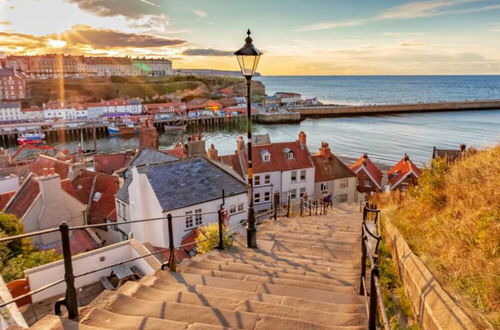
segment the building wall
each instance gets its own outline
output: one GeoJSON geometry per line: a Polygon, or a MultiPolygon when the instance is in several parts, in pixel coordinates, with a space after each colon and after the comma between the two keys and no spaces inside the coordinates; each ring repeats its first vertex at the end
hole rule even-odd
{"type": "Polygon", "coordinates": [[[281,172],[281,178],[282,184],[281,188],[282,196],[292,195],[292,190],[296,191],[296,198],[291,200],[300,200],[300,194],[301,188],[304,188],[309,200],[314,197],[314,167],[309,167],[311,168],[302,169],[306,171],[306,176],[305,180],[300,180],[300,175],[301,169],[296,170],[292,171],[285,171],[281,172]],[[297,171],[297,181],[292,181],[292,172],[297,171]]]}
{"type": "Polygon", "coordinates": [[[333,180],[333,204],[344,203],[352,203],[357,202],[357,187],[356,185],[357,181],[357,177],[351,177],[349,178],[333,180]],[[347,185],[344,184],[347,183],[347,185]]]}
{"type": "Polygon", "coordinates": [[[256,212],[264,211],[272,209],[273,205],[273,198],[275,192],[281,192],[281,172],[267,172],[263,173],[254,173],[254,208],[256,212]],[[270,176],[270,183],[265,185],[265,178],[266,174],[270,176]],[[269,193],[269,201],[265,200],[266,193],[269,193]],[[259,177],[260,184],[256,186],[257,177],[259,177]],[[260,200],[259,202],[255,201],[257,196],[260,200]]]}
{"type": "Polygon", "coordinates": [[[13,102],[15,103],[0,104],[0,121],[16,121],[21,120],[23,119],[23,115],[21,111],[21,104],[17,102],[13,102]]]}
{"type": "Polygon", "coordinates": [[[13,191],[17,191],[19,187],[19,179],[17,176],[13,175],[9,176],[0,178],[0,193],[10,192],[13,191]]]}
{"type": "MultiPolygon", "coordinates": [[[[142,254],[132,246],[131,241],[126,241],[77,255],[72,257],[74,274],[80,274],[95,269],[100,268],[140,256],[142,254]]],[[[25,274],[29,279],[30,289],[35,290],[56,280],[64,278],[64,264],[62,260],[61,260],[26,270],[25,274]]],[[[75,279],[75,285],[77,289],[90,284],[98,282],[102,276],[109,276],[112,270],[109,268],[81,277],[75,279]]],[[[36,294],[32,295],[32,299],[33,303],[39,302],[55,296],[63,295],[65,292],[65,284],[64,282],[55,286],[36,294]]],[[[135,266],[145,274],[151,274],[156,270],[144,259],[139,259],[125,264],[129,267],[135,266]]]]}
{"type": "Polygon", "coordinates": [[[358,192],[363,193],[367,193],[369,194],[373,192],[378,192],[379,190],[376,185],[373,181],[362,168],[356,174],[358,179],[357,188],[358,192]],[[371,184],[367,185],[367,181],[371,182],[369,183],[371,184]]]}

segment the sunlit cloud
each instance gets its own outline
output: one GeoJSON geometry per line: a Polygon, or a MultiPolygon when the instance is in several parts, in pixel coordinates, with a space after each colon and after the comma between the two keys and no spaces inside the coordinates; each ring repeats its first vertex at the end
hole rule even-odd
{"type": "Polygon", "coordinates": [[[48,38],[47,43],[48,45],[53,48],[62,48],[66,46],[67,46],[67,42],[63,40],[49,39],[48,38]]]}
{"type": "Polygon", "coordinates": [[[193,13],[200,18],[204,18],[208,16],[209,15],[205,12],[201,10],[193,10],[193,13]]]}
{"type": "Polygon", "coordinates": [[[111,16],[119,16],[119,15],[132,18],[140,18],[149,15],[157,15],[159,5],[152,1],[142,0],[64,0],[68,2],[77,4],[80,9],[90,12],[96,15],[104,17],[111,16]]]}
{"type": "Polygon", "coordinates": [[[6,26],[11,25],[11,22],[7,21],[0,21],[0,25],[5,25],[6,26]]]}
{"type": "Polygon", "coordinates": [[[187,49],[182,52],[182,55],[195,56],[232,56],[234,52],[235,51],[231,51],[221,50],[208,48],[206,49],[187,49]]]}

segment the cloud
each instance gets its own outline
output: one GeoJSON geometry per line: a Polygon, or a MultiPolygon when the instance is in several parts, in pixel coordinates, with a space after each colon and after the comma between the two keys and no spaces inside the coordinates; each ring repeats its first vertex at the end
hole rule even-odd
{"type": "Polygon", "coordinates": [[[422,42],[417,40],[410,40],[403,42],[399,44],[399,46],[404,47],[417,47],[425,45],[426,44],[422,42]]]}
{"type": "Polygon", "coordinates": [[[158,15],[158,9],[159,5],[152,0],[65,0],[68,2],[77,4],[79,8],[86,11],[102,17],[115,16],[123,16],[136,19],[150,15],[158,15]]]}
{"type": "Polygon", "coordinates": [[[204,18],[208,16],[209,15],[205,12],[201,10],[193,10],[193,13],[200,18],[204,18]]]}
{"type": "Polygon", "coordinates": [[[0,25],[11,25],[12,23],[8,21],[0,21],[0,25]]]}
{"type": "Polygon", "coordinates": [[[425,1],[417,1],[389,8],[377,15],[372,17],[360,18],[343,21],[336,21],[324,22],[300,27],[295,30],[300,32],[311,31],[325,30],[335,28],[350,27],[364,25],[372,22],[395,19],[409,19],[448,15],[465,14],[477,12],[487,11],[500,9],[500,4],[488,5],[484,4],[485,0],[429,0],[425,1]],[[481,3],[482,1],[483,5],[477,7],[456,8],[459,6],[474,3],[481,3]]]}
{"type": "Polygon", "coordinates": [[[147,34],[128,33],[109,29],[96,29],[83,25],[76,25],[71,30],[60,33],[60,38],[69,44],[76,45],[89,45],[95,48],[105,49],[108,48],[131,47],[142,47],[146,48],[172,46],[179,45],[185,43],[185,40],[178,39],[174,39],[147,34]]]}
{"type": "Polygon", "coordinates": [[[216,49],[206,48],[208,49],[187,49],[182,52],[182,55],[195,56],[231,56],[233,55],[233,51],[218,50],[216,49]]]}

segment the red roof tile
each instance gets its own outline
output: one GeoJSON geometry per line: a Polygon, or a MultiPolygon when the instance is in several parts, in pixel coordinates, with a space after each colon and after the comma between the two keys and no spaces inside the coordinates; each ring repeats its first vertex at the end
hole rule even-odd
{"type": "Polygon", "coordinates": [[[182,144],[183,143],[179,143],[172,149],[168,150],[164,150],[160,151],[162,152],[169,155],[177,157],[182,159],[187,157],[184,147],[182,144]]]}
{"type": "Polygon", "coordinates": [[[71,164],[45,155],[40,154],[35,160],[32,164],[30,170],[37,175],[40,176],[43,174],[43,168],[54,168],[56,173],[60,176],[61,180],[68,178],[69,173],[71,164]]]}
{"type": "Polygon", "coordinates": [[[350,166],[350,168],[354,173],[358,173],[360,170],[364,170],[367,174],[378,187],[381,188],[382,182],[382,173],[374,163],[370,159],[367,154],[362,155],[355,163],[350,166]]]}
{"type": "Polygon", "coordinates": [[[36,176],[31,175],[21,186],[17,193],[12,197],[5,210],[5,213],[9,213],[14,215],[20,219],[22,218],[40,192],[38,180],[36,176]]]}
{"type": "Polygon", "coordinates": [[[224,164],[232,168],[240,177],[244,178],[244,174],[243,173],[244,171],[240,162],[240,158],[238,154],[234,153],[236,154],[228,155],[224,155],[219,157],[219,161],[224,164]]]}
{"type": "Polygon", "coordinates": [[[182,239],[181,244],[181,245],[190,244],[183,247],[181,248],[184,249],[186,251],[190,251],[196,247],[196,245],[195,241],[197,236],[198,236],[198,232],[197,228],[195,228],[187,235],[182,239]]]}
{"type": "MultiPolygon", "coordinates": [[[[70,240],[71,255],[77,255],[77,254],[93,250],[99,247],[99,244],[96,242],[94,240],[86,230],[76,230],[72,232],[72,236],[70,240]]],[[[36,247],[42,250],[46,250],[55,249],[57,253],[62,254],[62,245],[61,241],[59,241],[48,245],[44,245],[36,244],[36,247]]]]}
{"type": "Polygon", "coordinates": [[[298,140],[294,142],[287,142],[273,143],[265,145],[252,146],[253,158],[253,165],[254,173],[259,173],[279,171],[286,171],[309,168],[313,167],[309,152],[306,146],[301,146],[298,140]],[[266,151],[270,153],[271,157],[270,161],[264,162],[262,155],[266,151]],[[285,152],[288,148],[294,155],[293,159],[287,159],[285,152]]]}
{"type": "Polygon", "coordinates": [[[417,177],[419,177],[422,171],[410,160],[408,156],[405,155],[399,162],[388,171],[389,180],[392,187],[398,185],[400,181],[404,179],[408,174],[412,173],[417,177]]]}
{"type": "Polygon", "coordinates": [[[332,153],[329,148],[327,143],[322,143],[322,146],[317,154],[314,154],[312,157],[315,167],[315,182],[321,182],[345,178],[351,177],[355,177],[356,175],[353,171],[332,153]]]}
{"type": "Polygon", "coordinates": [[[129,164],[131,159],[132,159],[132,155],[128,153],[118,153],[114,154],[98,154],[93,156],[94,164],[94,168],[96,172],[111,174],[117,170],[125,167],[129,164]]]}
{"type": "Polygon", "coordinates": [[[104,174],[98,174],[95,179],[95,182],[92,189],[92,196],[90,196],[90,203],[88,212],[89,216],[89,223],[93,224],[105,222],[107,217],[115,208],[115,195],[119,188],[119,181],[117,177],[104,174]]]}
{"type": "Polygon", "coordinates": [[[0,194],[0,210],[3,210],[12,197],[13,196],[15,195],[16,191],[10,191],[12,192],[7,192],[0,194]]]}

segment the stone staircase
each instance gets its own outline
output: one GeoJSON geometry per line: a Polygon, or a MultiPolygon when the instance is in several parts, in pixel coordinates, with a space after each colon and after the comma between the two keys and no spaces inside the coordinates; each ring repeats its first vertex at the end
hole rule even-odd
{"type": "Polygon", "coordinates": [[[243,245],[247,238],[241,235],[230,250],[222,251],[214,250],[207,254],[185,261],[178,266],[178,272],[159,271],[136,282],[128,282],[116,291],[105,291],[90,304],[80,309],[80,322],[78,323],[52,316],[47,317],[35,324],[34,329],[244,329],[366,329],[367,318],[364,298],[356,294],[359,276],[361,216],[356,206],[342,210],[335,209],[326,216],[317,216],[298,218],[283,218],[276,221],[267,221],[258,227],[258,249],[248,249],[243,245]]]}

